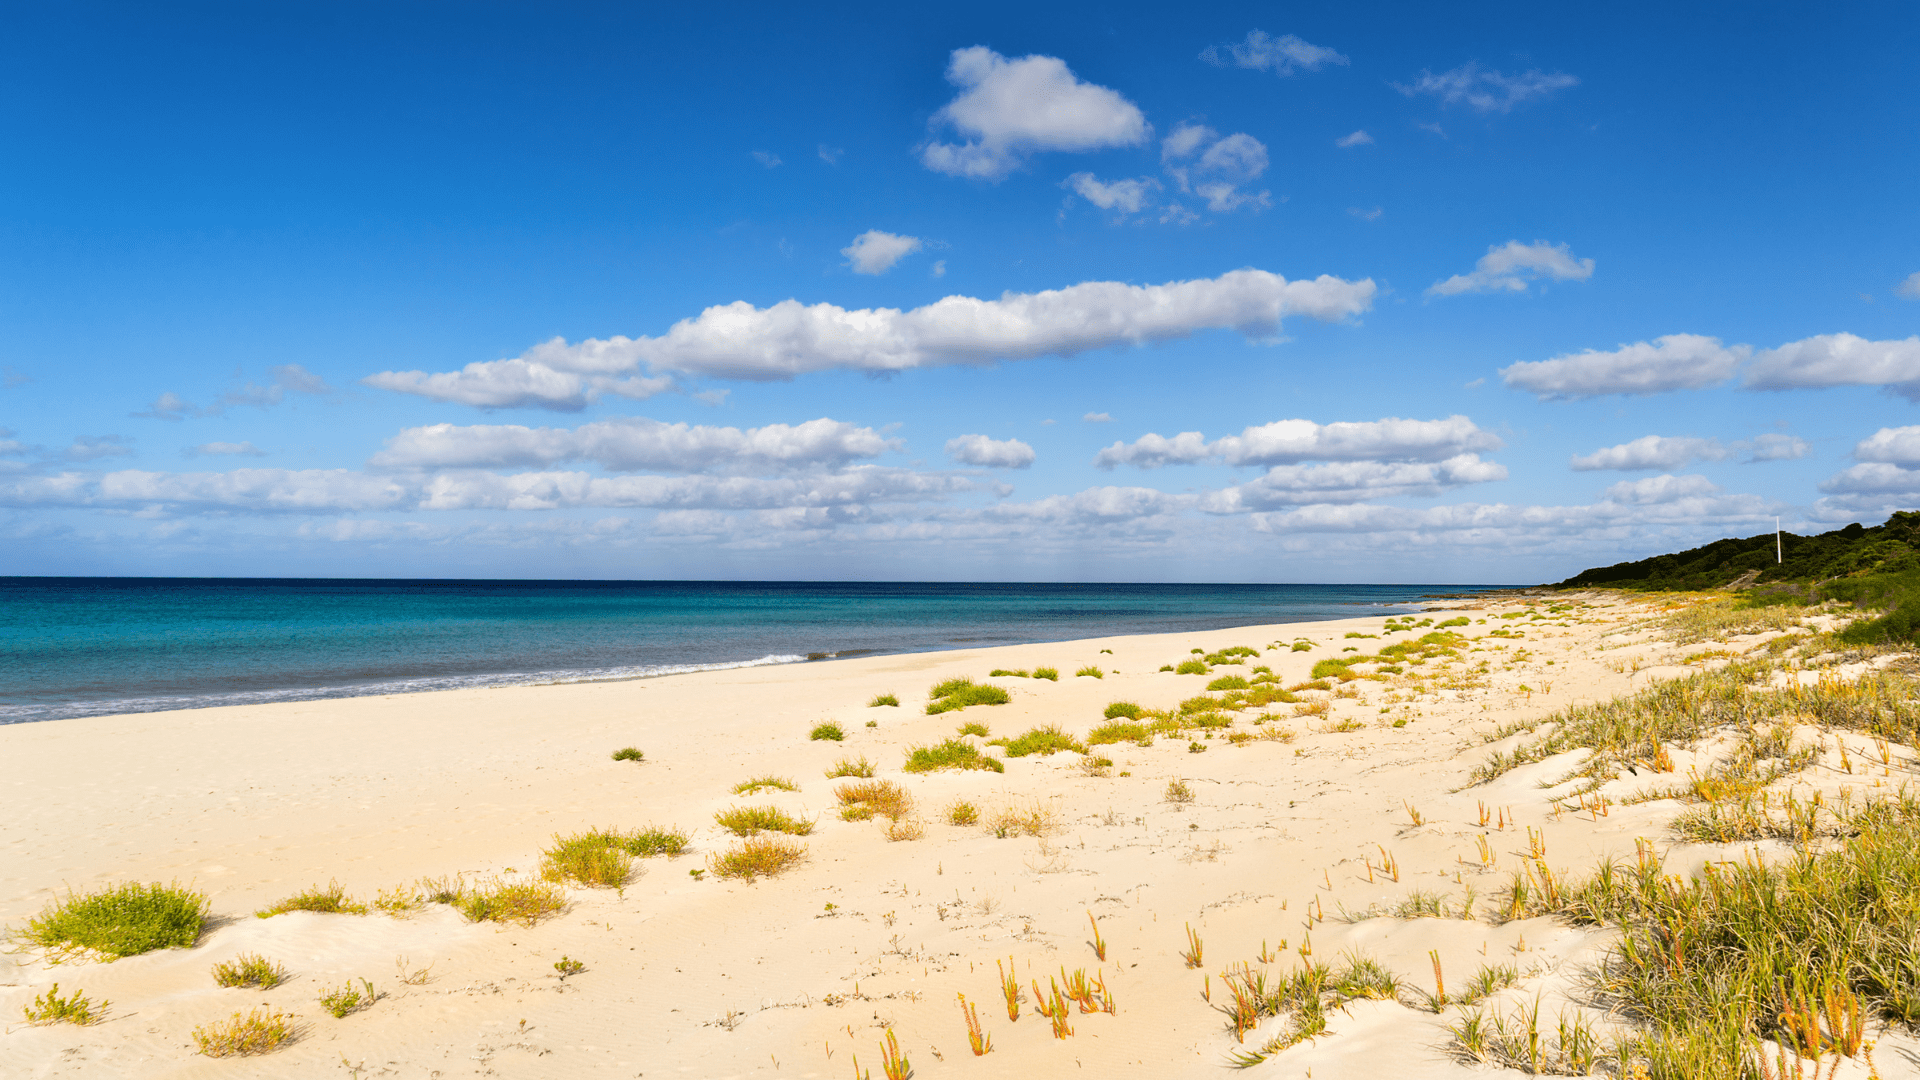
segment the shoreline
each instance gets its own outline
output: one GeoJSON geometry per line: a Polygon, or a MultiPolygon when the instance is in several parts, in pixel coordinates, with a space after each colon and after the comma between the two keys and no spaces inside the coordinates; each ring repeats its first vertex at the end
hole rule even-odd
{"type": "MultiPolygon", "coordinates": [[[[625,1075],[691,1068],[703,1076],[780,1075],[837,1075],[852,1051],[869,1058],[882,1021],[893,1026],[928,1078],[971,1063],[952,1003],[957,990],[989,1011],[994,957],[1012,954],[1035,972],[1097,965],[1082,942],[1091,910],[1116,951],[1106,970],[1123,1015],[1080,1017],[1081,1037],[1059,1043],[1038,1017],[988,1020],[997,1044],[981,1075],[1038,1075],[1074,1059],[1105,1075],[1214,1076],[1223,1052],[1217,1018],[1176,956],[1183,922],[1196,926],[1222,964],[1299,933],[1305,904],[1366,906],[1413,887],[1366,881],[1362,858],[1383,843],[1412,874],[1449,875],[1461,840],[1450,827],[1407,830],[1403,801],[1440,820],[1469,817],[1476,791],[1454,793],[1481,731],[1633,687],[1637,675],[1608,670],[1592,644],[1612,623],[1533,625],[1516,638],[1490,636],[1521,598],[1482,597],[1408,619],[1468,618],[1475,645],[1515,663],[1464,689],[1416,689],[1412,675],[1309,692],[1261,725],[1243,710],[1217,731],[1093,748],[1116,762],[1106,777],[1086,773],[1075,753],[1006,758],[1003,772],[902,774],[903,753],[978,721],[1002,737],[1054,723],[1082,738],[1116,699],[1170,710],[1217,678],[1267,665],[1288,685],[1343,648],[1373,650],[1432,631],[1383,634],[1387,615],[894,654],[630,680],[503,687],[77,718],[0,727],[15,779],[0,795],[11,836],[0,872],[0,921],[17,926],[66,886],[82,893],[123,880],[193,882],[210,894],[217,923],[195,949],[51,968],[17,952],[0,955],[0,1010],[57,981],[110,999],[137,1024],[19,1031],[0,1041],[0,1069],[37,1070],[54,1046],[83,1041],[97,1066],[146,1075],[213,1075],[183,1038],[190,1027],[260,1000],[306,1016],[310,1033],[272,1058],[275,1075],[337,1075],[343,1051],[415,1076],[483,1056],[511,1075],[625,1075]],[[469,923],[437,906],[407,918],[296,913],[258,921],[249,912],[329,880],[362,899],[427,876],[526,877],[556,833],[652,824],[691,832],[690,855],[646,860],[624,890],[569,888],[569,910],[530,929],[469,923]],[[803,867],[747,885],[688,873],[737,841],[712,825],[712,814],[741,803],[773,804],[816,823],[803,867]],[[889,843],[883,823],[839,820],[827,767],[863,756],[918,802],[922,838],[889,843]],[[926,687],[952,676],[1056,666],[1060,681],[996,677],[1013,701],[931,716],[920,711],[926,687]],[[300,977],[280,990],[247,994],[213,988],[205,967],[245,950],[283,959],[300,977]],[[1007,837],[947,823],[945,809],[958,799],[1051,822],[1040,834],[1007,837]],[[392,996],[342,1021],[314,1013],[314,988],[364,976],[392,996]],[[1157,670],[1203,651],[1245,645],[1263,654],[1200,678],[1157,670]],[[731,795],[736,782],[768,772],[795,779],[797,793],[731,795]],[[397,955],[437,964],[431,983],[407,987],[390,975],[397,955]],[[550,969],[562,954],[586,961],[587,973],[561,980],[550,969]],[[838,722],[845,741],[809,741],[810,727],[838,722]],[[1161,797],[1175,779],[1197,793],[1189,806],[1161,797]],[[641,764],[610,761],[627,744],[645,750],[641,764]],[[881,693],[898,694],[901,707],[866,705],[881,693]],[[1165,1015],[1165,1030],[1128,1019],[1165,1015]]],[[[1314,926],[1314,946],[1330,957],[1351,943],[1410,973],[1433,947],[1470,972],[1459,920],[1377,939],[1367,927],[1314,926]]],[[[1618,845],[1635,814],[1617,809],[1606,836],[1579,838],[1547,816],[1536,768],[1500,780],[1497,795],[1577,862],[1618,845]]],[[[1580,935],[1533,926],[1495,932],[1538,951],[1563,948],[1580,935]]],[[[1316,1052],[1289,1052],[1324,1077],[1342,1072],[1316,1052]]],[[[1596,621],[1637,605],[1609,598],[1596,621]]]]}

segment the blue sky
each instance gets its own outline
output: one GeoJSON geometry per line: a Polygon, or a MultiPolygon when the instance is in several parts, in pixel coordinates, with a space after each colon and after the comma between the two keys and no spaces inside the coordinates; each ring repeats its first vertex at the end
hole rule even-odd
{"type": "Polygon", "coordinates": [[[14,12],[0,73],[0,574],[1532,582],[1773,525],[1814,532],[1920,503],[1920,14],[1907,5],[1620,6],[1578,14],[1533,5],[1286,7],[983,6],[925,13],[888,6],[330,5],[69,5],[14,12]]]}

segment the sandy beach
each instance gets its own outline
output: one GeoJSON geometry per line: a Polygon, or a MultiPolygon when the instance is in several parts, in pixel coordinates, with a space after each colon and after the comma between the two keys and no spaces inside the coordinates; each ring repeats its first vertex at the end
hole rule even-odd
{"type": "MultiPolygon", "coordinates": [[[[842,1077],[882,1074],[882,1041],[890,1031],[916,1076],[1213,1076],[1270,1032],[1236,1033],[1219,1007],[1232,972],[1368,955],[1407,984],[1397,1000],[1355,1000],[1330,1013],[1326,1031],[1254,1064],[1250,1076],[1315,1077],[1498,1075],[1449,1048],[1457,1011],[1418,1008],[1418,994],[1500,964],[1519,974],[1489,1007],[1542,1001],[1552,1015],[1613,935],[1547,918],[1459,918],[1463,902],[1481,911],[1534,850],[1581,871],[1650,839],[1679,873],[1751,845],[1678,845],[1664,826],[1683,806],[1671,798],[1622,803],[1631,777],[1589,813],[1559,799],[1577,750],[1472,784],[1494,728],[1707,668],[1778,633],[1735,638],[1714,657],[1645,628],[1657,602],[1579,594],[1492,598],[1432,608],[1413,629],[1384,635],[1384,617],[794,664],[615,682],[476,690],[64,720],[2,727],[0,920],[17,927],[57,896],[130,880],[192,883],[210,896],[213,918],[197,945],[109,962],[52,963],[28,950],[0,955],[0,1073],[7,1076],[842,1077]],[[902,772],[906,754],[980,722],[998,739],[1052,724],[1083,740],[1114,701],[1173,711],[1217,678],[1271,669],[1274,687],[1306,684],[1316,661],[1417,638],[1456,618],[1454,654],[1377,677],[1296,690],[1297,702],[1227,710],[1228,726],[1089,747],[1106,769],[1073,752],[1005,758],[1003,771],[902,772]],[[555,834],[652,824],[690,833],[686,855],[640,859],[623,889],[568,887],[565,910],[532,926],[471,923],[441,904],[396,914],[252,913],[305,888],[335,881],[364,902],[427,878],[532,878],[555,834]],[[708,858],[739,843],[713,816],[735,805],[770,805],[815,822],[801,866],[750,882],[718,878],[708,858]],[[267,1058],[212,1060],[195,1053],[191,1030],[261,1004],[297,1016],[298,1038],[267,1058]],[[842,819],[830,767],[863,756],[915,802],[903,821],[842,819]],[[94,1026],[21,1024],[22,1007],[53,983],[112,1003],[94,1026]],[[1060,1038],[1033,998],[1079,970],[1104,984],[1106,1008],[1074,1009],[1060,1038]],[[209,966],[252,951],[284,964],[292,978],[271,990],[218,988],[209,966]],[[928,687],[960,675],[1008,689],[1011,703],[926,715],[928,687]],[[364,978],[380,996],[371,1006],[337,1020],[315,1005],[320,991],[364,978]],[[1158,669],[1236,645],[1259,651],[1199,676],[1158,669]],[[975,1004],[992,1052],[972,1054],[958,995],[975,1004]],[[1026,998],[1010,1021],[998,967],[1011,963],[1026,998]],[[741,780],[790,777],[799,790],[733,795],[741,780]],[[1411,899],[1437,906],[1447,917],[1395,917],[1411,899]],[[1058,668],[1058,682],[988,672],[1058,668]],[[976,824],[950,823],[955,801],[978,808],[976,824]],[[837,723],[844,741],[809,739],[821,722],[837,723]],[[645,752],[640,763],[610,757],[627,745],[645,752]]],[[[1912,1076],[1919,1043],[1899,1032],[1880,1034],[1880,1073],[1912,1076]]],[[[1849,767],[1811,781],[1838,788],[1897,783],[1898,765],[1874,781],[1849,767]]]]}

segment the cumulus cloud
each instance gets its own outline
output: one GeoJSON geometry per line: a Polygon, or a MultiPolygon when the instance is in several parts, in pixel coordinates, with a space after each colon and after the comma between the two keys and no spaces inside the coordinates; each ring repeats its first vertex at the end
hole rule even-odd
{"type": "Polygon", "coordinates": [[[1097,179],[1093,173],[1083,171],[1070,175],[1061,183],[1099,209],[1115,211],[1121,216],[1141,212],[1162,186],[1152,176],[1103,182],[1097,179]]]}
{"type": "Polygon", "coordinates": [[[1571,459],[1571,467],[1577,471],[1612,470],[1623,471],[1679,469],[1696,460],[1724,460],[1728,455],[1727,449],[1714,439],[1649,435],[1625,443],[1601,449],[1585,456],[1577,455],[1571,459]]]}
{"type": "Polygon", "coordinates": [[[1241,132],[1223,137],[1208,126],[1182,122],[1162,142],[1162,164],[1180,191],[1205,198],[1209,209],[1217,213],[1229,212],[1242,207],[1261,208],[1270,205],[1270,192],[1247,193],[1240,188],[1261,176],[1269,164],[1267,147],[1251,136],[1241,132]]]}
{"type": "Polygon", "coordinates": [[[1308,282],[1248,268],[1209,279],[1146,286],[1096,281],[1033,294],[1006,293],[994,301],[954,295],[918,309],[845,309],[832,304],[803,305],[792,299],[761,309],[743,301],[708,308],[656,337],[589,339],[572,345],[557,337],[513,359],[474,363],[452,373],[384,372],[363,380],[372,386],[484,407],[533,406],[566,411],[578,410],[603,391],[641,398],[674,385],[670,373],[640,377],[635,370],[646,364],[658,372],[767,381],[832,369],[890,373],[919,367],[1073,355],[1102,348],[1173,340],[1206,329],[1235,329],[1252,337],[1271,336],[1285,317],[1302,315],[1332,323],[1368,310],[1376,290],[1371,279],[1354,282],[1326,275],[1308,282]]]}
{"type": "Polygon", "coordinates": [[[769,169],[777,168],[784,163],[777,154],[763,150],[753,150],[750,155],[753,159],[763,167],[769,169]]]}
{"type": "Polygon", "coordinates": [[[1916,271],[1894,287],[1895,294],[1908,300],[1920,300],[1920,271],[1916,271]]]}
{"type": "Polygon", "coordinates": [[[102,474],[70,473],[0,483],[0,507],[56,506],[161,510],[176,512],[324,513],[431,510],[547,510],[583,508],[770,510],[924,502],[977,488],[970,478],[872,466],[858,466],[836,473],[790,477],[660,476],[597,477],[583,472],[531,472],[508,474],[474,471],[385,475],[349,470],[238,469],[227,472],[169,473],[129,470],[102,474]]]}
{"type": "Polygon", "coordinates": [[[1312,461],[1374,461],[1439,462],[1465,455],[1501,449],[1505,444],[1498,436],[1475,425],[1468,417],[1456,415],[1440,420],[1383,419],[1378,421],[1319,423],[1302,419],[1283,420],[1244,429],[1241,434],[1207,442],[1200,432],[1184,432],[1170,438],[1151,433],[1131,443],[1118,442],[1098,452],[1094,465],[1105,470],[1124,464],[1145,468],[1215,461],[1234,466],[1270,466],[1312,461]]]}
{"type": "Polygon", "coordinates": [[[1763,434],[1751,439],[1734,444],[1735,449],[1747,453],[1746,463],[1754,463],[1783,460],[1796,460],[1806,457],[1812,450],[1811,444],[1803,438],[1781,434],[1763,434]]]}
{"type": "Polygon", "coordinates": [[[1463,454],[1438,462],[1403,462],[1353,461],[1312,465],[1273,466],[1262,478],[1206,494],[1197,502],[1200,509],[1210,513],[1226,514],[1259,511],[1294,505],[1346,503],[1401,496],[1430,497],[1464,485],[1504,480],[1509,476],[1505,466],[1481,460],[1477,454],[1463,454]]]}
{"type": "Polygon", "coordinates": [[[119,456],[133,455],[132,440],[120,435],[109,434],[97,436],[76,436],[71,445],[61,454],[67,461],[84,462],[119,456]]]}
{"type": "Polygon", "coordinates": [[[873,429],[824,418],[795,425],[777,424],[747,429],[662,422],[645,418],[622,418],[594,422],[575,428],[534,428],[517,425],[433,425],[402,430],[369,463],[378,468],[488,468],[553,465],[565,462],[589,462],[612,471],[627,472],[644,470],[681,473],[750,473],[840,466],[902,448],[900,441],[883,437],[873,429]]]}
{"type": "Polygon", "coordinates": [[[1514,239],[1503,245],[1491,246],[1471,273],[1452,276],[1431,286],[1427,291],[1428,295],[1447,296],[1470,292],[1525,292],[1530,281],[1546,279],[1584,281],[1590,277],[1595,265],[1592,259],[1575,259],[1565,244],[1551,245],[1544,241],[1524,245],[1514,239]]]}
{"type": "Polygon", "coordinates": [[[1904,426],[1895,428],[1883,428],[1854,447],[1853,456],[1861,462],[1879,462],[1912,467],[1920,467],[1920,426],[1904,426]]]}
{"type": "Polygon", "coordinates": [[[964,464],[988,468],[1008,468],[1023,469],[1029,467],[1037,457],[1031,445],[1017,439],[995,440],[981,434],[965,434],[950,440],[945,444],[945,451],[949,458],[964,464]]]}
{"type": "Polygon", "coordinates": [[[1189,498],[1140,487],[1103,486],[1087,489],[1071,495],[1058,495],[1024,503],[1005,503],[988,509],[983,515],[991,518],[1042,521],[1058,525],[1106,526],[1118,522],[1174,513],[1192,502],[1189,498]]]}
{"type": "Polygon", "coordinates": [[[313,395],[324,395],[336,392],[324,379],[298,364],[277,365],[270,369],[270,381],[264,385],[248,381],[240,387],[225,392],[210,406],[198,406],[172,392],[164,392],[145,410],[129,414],[133,417],[177,421],[182,419],[221,416],[231,406],[248,406],[264,408],[279,404],[289,392],[313,395]]]}
{"type": "Polygon", "coordinates": [[[1276,38],[1258,29],[1253,29],[1242,42],[1208,46],[1199,56],[1205,62],[1219,67],[1234,66],[1248,69],[1270,71],[1281,77],[1293,75],[1298,71],[1313,72],[1330,65],[1347,66],[1350,59],[1331,48],[1313,45],[1290,33],[1276,38]]]}
{"type": "Polygon", "coordinates": [[[214,441],[187,448],[184,452],[187,457],[214,456],[244,456],[261,457],[267,454],[249,441],[237,442],[214,441]]]}
{"type": "Polygon", "coordinates": [[[1497,70],[1483,69],[1474,61],[1437,75],[1424,68],[1411,84],[1391,84],[1406,96],[1433,96],[1445,105],[1463,105],[1484,113],[1506,113],[1522,102],[1577,85],[1579,80],[1571,75],[1530,70],[1510,77],[1497,70]]]}
{"type": "Polygon", "coordinates": [[[855,238],[851,245],[840,250],[856,274],[879,275],[889,270],[906,256],[922,249],[924,243],[920,238],[894,234],[878,230],[869,230],[855,238]]]}
{"type": "Polygon", "coordinates": [[[1666,504],[1685,499],[1715,494],[1723,490],[1702,475],[1665,475],[1615,483],[1605,490],[1604,497],[1611,502],[1634,505],[1666,504]]]}
{"type": "Polygon", "coordinates": [[[932,141],[921,149],[922,164],[936,172],[996,181],[1008,175],[1033,153],[1047,151],[1079,152],[1145,143],[1151,129],[1140,110],[1117,91],[1079,80],[1061,59],[1037,54],[1011,60],[982,45],[954,50],[945,76],[961,92],[931,118],[935,127],[950,126],[967,141],[959,143],[932,141]]]}
{"type": "Polygon", "coordinates": [[[1920,401],[1920,335],[1898,340],[1871,341],[1847,332],[1812,337],[1759,352],[1745,374],[1744,385],[1753,390],[1778,390],[1824,388],[1849,385],[1880,386],[1909,400],[1920,401]]]}
{"type": "Polygon", "coordinates": [[[1516,363],[1500,370],[1507,386],[1533,393],[1544,399],[1578,399],[1612,394],[1641,395],[1705,387],[1727,380],[1752,351],[1745,345],[1724,346],[1717,338],[1688,334],[1676,334],[1622,346],[1612,351],[1587,350],[1542,361],[1516,363]]]}
{"type": "Polygon", "coordinates": [[[1365,130],[1357,130],[1348,135],[1340,137],[1335,140],[1335,146],[1342,148],[1348,148],[1374,144],[1376,140],[1365,130]]]}
{"type": "Polygon", "coordinates": [[[1920,493],[1920,425],[1881,429],[1856,445],[1852,454],[1859,463],[1820,483],[1820,490],[1837,498],[1825,500],[1827,510],[1843,514],[1864,510],[1871,511],[1897,508],[1892,503],[1920,493]]]}

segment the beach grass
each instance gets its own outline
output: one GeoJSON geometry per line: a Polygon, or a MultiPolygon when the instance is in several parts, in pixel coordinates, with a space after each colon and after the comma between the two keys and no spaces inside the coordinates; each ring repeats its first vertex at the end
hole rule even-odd
{"type": "Polygon", "coordinates": [[[255,912],[256,917],[262,919],[297,911],[339,914],[365,915],[369,910],[367,905],[348,896],[344,888],[336,881],[330,881],[326,887],[315,886],[282,900],[271,906],[255,912]]]}
{"type": "Polygon", "coordinates": [[[808,735],[811,741],[841,741],[845,739],[845,734],[843,730],[836,722],[824,722],[813,727],[808,735]]]}
{"type": "Polygon", "coordinates": [[[265,989],[277,986],[287,978],[287,972],[283,965],[270,961],[257,953],[242,953],[231,960],[214,964],[211,973],[217,985],[227,988],[251,987],[265,989]]]}
{"type": "Polygon", "coordinates": [[[77,895],[69,891],[66,897],[51,903],[19,930],[8,934],[17,943],[46,950],[56,957],[72,954],[92,954],[108,960],[138,955],[159,948],[187,948],[198,942],[209,910],[206,894],[175,884],[129,882],[90,894],[77,895]]]}
{"type": "Polygon", "coordinates": [[[496,878],[461,893],[453,904],[469,922],[489,922],[510,923],[530,927],[542,919],[559,913],[566,908],[565,893],[556,883],[541,880],[517,881],[496,878]]]}
{"type": "Polygon", "coordinates": [[[863,755],[857,759],[843,758],[825,772],[826,779],[834,779],[846,777],[871,778],[875,771],[875,765],[863,755]]]}
{"type": "Polygon", "coordinates": [[[1095,727],[1089,733],[1085,742],[1090,745],[1103,745],[1124,742],[1131,742],[1143,747],[1152,745],[1152,733],[1146,725],[1132,720],[1115,720],[1095,727]]]}
{"type": "Polygon", "coordinates": [[[625,747],[611,753],[612,760],[619,761],[633,761],[638,762],[644,760],[644,753],[636,747],[625,747]]]}
{"type": "Polygon", "coordinates": [[[868,702],[868,707],[881,707],[886,706],[897,707],[900,703],[898,697],[890,692],[885,694],[877,695],[868,702]]]}
{"type": "Polygon", "coordinates": [[[911,748],[902,769],[910,773],[922,773],[948,769],[965,770],[988,770],[1000,773],[1006,769],[1002,762],[982,752],[978,747],[955,738],[950,738],[938,744],[911,748]]]}
{"type": "Polygon", "coordinates": [[[717,824],[736,835],[745,837],[764,832],[776,832],[799,836],[809,835],[814,828],[814,821],[794,818],[778,807],[753,806],[735,806],[716,813],[714,817],[717,824]]]}
{"type": "Polygon", "coordinates": [[[541,853],[540,876],[546,881],[563,883],[570,882],[591,887],[621,887],[632,874],[633,857],[626,849],[624,834],[604,829],[593,829],[566,836],[555,835],[553,845],[541,853]]]}
{"type": "Polygon", "coordinates": [[[44,994],[37,996],[23,1010],[24,1019],[31,1025],[42,1026],[58,1023],[69,1023],[78,1026],[86,1026],[98,1023],[111,1003],[106,1001],[92,1002],[82,991],[76,990],[62,997],[59,992],[59,985],[56,981],[44,994]]]}
{"type": "Polygon", "coordinates": [[[748,779],[732,787],[732,793],[736,795],[754,795],[764,788],[797,793],[800,787],[790,778],[769,775],[748,779]]]}
{"type": "Polygon", "coordinates": [[[762,876],[774,876],[804,862],[807,857],[807,847],[795,841],[773,836],[758,835],[749,837],[736,847],[709,857],[710,870],[718,877],[725,879],[737,878],[751,882],[762,876]]]}
{"type": "Polygon", "coordinates": [[[192,1036],[199,1053],[209,1057],[250,1056],[268,1053],[294,1040],[296,1033],[294,1016],[257,1007],[245,1013],[235,1012],[229,1019],[195,1027],[192,1036]]]}
{"type": "Polygon", "coordinates": [[[1065,732],[1057,724],[1033,728],[1016,738],[997,740],[995,744],[1004,746],[1006,756],[1010,758],[1023,757],[1036,754],[1044,756],[1059,752],[1085,753],[1086,749],[1081,742],[1065,732]]]}
{"type": "Polygon", "coordinates": [[[972,705],[1006,705],[1011,699],[1009,693],[1003,688],[986,684],[975,684],[967,677],[960,677],[942,682],[931,689],[925,711],[929,716],[965,708],[972,705]]]}
{"type": "Polygon", "coordinates": [[[858,807],[865,812],[858,817],[870,817],[877,813],[895,821],[905,816],[912,810],[913,800],[906,790],[893,781],[879,780],[869,780],[858,783],[842,784],[834,793],[843,810],[858,807]]]}

